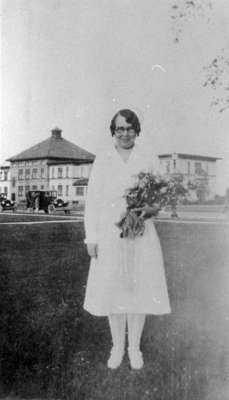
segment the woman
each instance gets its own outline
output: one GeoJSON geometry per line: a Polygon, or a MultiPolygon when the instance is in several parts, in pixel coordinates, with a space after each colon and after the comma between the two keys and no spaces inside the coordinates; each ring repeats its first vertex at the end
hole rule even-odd
{"type": "Polygon", "coordinates": [[[170,307],[165,277],[162,254],[159,240],[151,218],[158,211],[158,207],[145,207],[141,214],[146,218],[144,235],[133,239],[121,238],[119,229],[116,224],[120,219],[121,214],[126,210],[126,204],[123,196],[126,189],[132,186],[136,175],[141,171],[152,170],[152,158],[140,153],[135,142],[141,130],[138,118],[133,111],[125,109],[119,111],[112,119],[110,128],[114,143],[111,151],[96,157],[90,177],[85,212],[85,225],[87,250],[91,258],[84,308],[93,315],[108,316],[113,345],[107,367],[114,369],[120,365],[124,356],[126,323],[128,328],[128,353],[132,369],[141,369],[144,363],[140,347],[140,342],[144,326],[146,314],[161,314],[170,313],[170,307]]]}

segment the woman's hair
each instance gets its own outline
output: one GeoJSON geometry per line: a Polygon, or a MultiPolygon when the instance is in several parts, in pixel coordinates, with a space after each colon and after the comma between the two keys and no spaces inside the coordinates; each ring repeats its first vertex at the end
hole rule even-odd
{"type": "Polygon", "coordinates": [[[137,116],[132,110],[126,109],[121,109],[123,110],[119,110],[114,116],[111,121],[110,128],[110,129],[112,136],[115,134],[116,122],[116,118],[120,115],[124,117],[127,123],[131,124],[132,127],[139,136],[139,134],[141,130],[141,128],[139,120],[137,116]]]}

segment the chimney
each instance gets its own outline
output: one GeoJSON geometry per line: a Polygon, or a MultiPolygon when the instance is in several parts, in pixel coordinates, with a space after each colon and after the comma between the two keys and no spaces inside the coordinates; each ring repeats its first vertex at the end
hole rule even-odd
{"type": "Polygon", "coordinates": [[[57,139],[61,139],[61,136],[62,130],[56,127],[57,128],[55,128],[51,130],[52,136],[53,138],[57,139]]]}

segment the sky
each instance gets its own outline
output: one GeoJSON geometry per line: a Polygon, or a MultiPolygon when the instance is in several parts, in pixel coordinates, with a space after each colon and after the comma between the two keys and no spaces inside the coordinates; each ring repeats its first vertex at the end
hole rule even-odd
{"type": "Polygon", "coordinates": [[[229,0],[212,0],[212,8],[175,26],[172,17],[172,5],[186,0],[1,0],[1,108],[0,165],[8,158],[50,137],[51,128],[60,127],[64,138],[95,154],[112,143],[109,131],[110,121],[118,109],[131,108],[139,115],[142,130],[139,141],[155,154],[179,152],[223,158],[217,162],[217,192],[222,194],[229,185],[229,109],[221,113],[210,104],[215,93],[209,88],[202,87],[207,74],[202,68],[210,63],[223,47],[229,58],[229,0]],[[179,42],[175,43],[175,31],[181,27],[179,42]]]}

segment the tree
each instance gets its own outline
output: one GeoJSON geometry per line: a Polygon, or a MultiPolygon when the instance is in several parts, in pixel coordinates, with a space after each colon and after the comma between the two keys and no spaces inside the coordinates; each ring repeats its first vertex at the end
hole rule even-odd
{"type": "MultiPolygon", "coordinates": [[[[203,86],[204,88],[209,89],[214,92],[214,94],[210,106],[216,108],[220,113],[229,109],[229,55],[223,47],[208,65],[203,66],[204,77],[203,86]]],[[[182,33],[185,26],[190,20],[201,19],[203,24],[208,24],[213,16],[214,6],[214,0],[173,0],[171,4],[171,12],[172,28],[174,36],[174,43],[179,44],[182,38],[182,33]]]]}
{"type": "Polygon", "coordinates": [[[209,65],[203,68],[206,72],[206,79],[202,86],[208,87],[215,91],[215,94],[211,103],[211,106],[215,106],[221,113],[229,108],[229,56],[226,56],[224,49],[221,49],[220,53],[215,57],[209,65]]]}
{"type": "Polygon", "coordinates": [[[174,42],[177,43],[181,42],[182,33],[184,26],[192,19],[203,19],[207,24],[210,20],[211,15],[213,6],[211,0],[174,0],[171,4],[171,18],[173,23],[172,28],[174,35],[174,42]]]}

